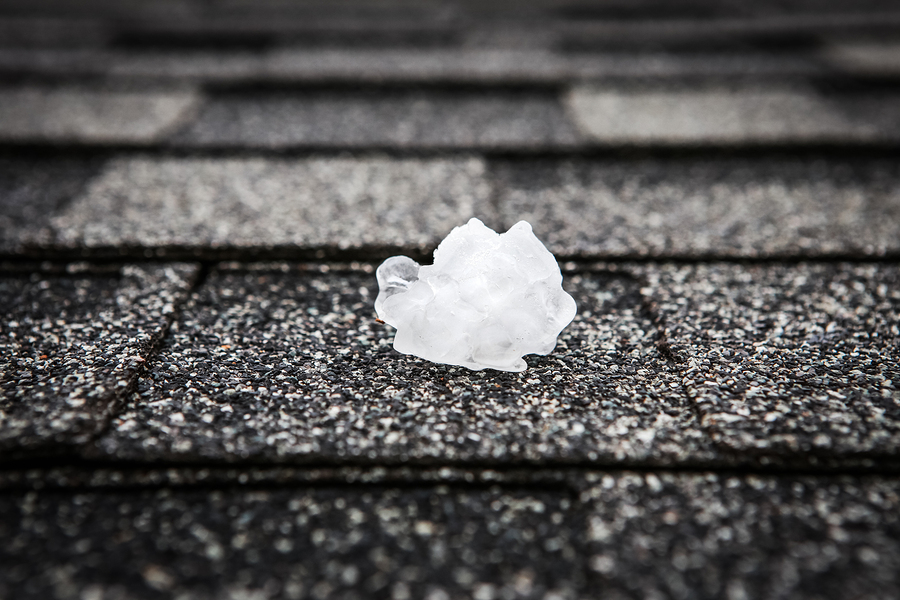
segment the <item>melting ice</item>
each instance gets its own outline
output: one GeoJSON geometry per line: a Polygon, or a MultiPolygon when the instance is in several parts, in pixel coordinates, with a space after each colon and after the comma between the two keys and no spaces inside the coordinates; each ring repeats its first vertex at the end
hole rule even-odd
{"type": "Polygon", "coordinates": [[[535,236],[529,223],[522,220],[503,234],[498,234],[473,217],[466,225],[456,227],[434,252],[434,265],[422,266],[404,255],[387,259],[376,271],[380,292],[375,301],[375,310],[380,318],[397,329],[393,347],[398,351],[439,363],[463,366],[474,370],[489,369],[518,372],[526,369],[525,354],[549,354],[555,347],[557,337],[576,315],[576,303],[561,287],[562,277],[555,258],[535,236]]]}

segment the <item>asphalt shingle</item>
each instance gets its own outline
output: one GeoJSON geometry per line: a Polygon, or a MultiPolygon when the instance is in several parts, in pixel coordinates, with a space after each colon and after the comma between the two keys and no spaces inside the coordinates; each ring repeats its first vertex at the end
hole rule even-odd
{"type": "Polygon", "coordinates": [[[165,332],[178,303],[182,300],[197,270],[190,265],[170,264],[163,266],[132,266],[94,272],[76,269],[69,273],[4,273],[0,279],[0,306],[4,308],[0,344],[0,454],[13,456],[67,449],[86,442],[99,432],[131,386],[153,348],[165,332]]]}
{"type": "Polygon", "coordinates": [[[849,42],[845,41],[825,45],[822,51],[823,58],[835,68],[843,72],[859,76],[893,78],[900,75],[900,44],[895,41],[875,41],[849,42]]]}
{"type": "Polygon", "coordinates": [[[588,590],[602,590],[606,598],[806,598],[886,598],[895,595],[900,581],[900,520],[897,516],[900,484],[896,478],[827,477],[801,477],[761,475],[638,473],[632,474],[596,474],[594,487],[581,493],[581,500],[593,507],[587,519],[588,565],[594,576],[587,581],[588,590]]]}
{"type": "Polygon", "coordinates": [[[189,147],[312,148],[437,148],[534,149],[574,146],[580,138],[567,119],[556,94],[543,92],[448,92],[430,91],[315,92],[289,93],[222,94],[213,97],[195,121],[173,139],[173,143],[189,147]]]}
{"type": "Polygon", "coordinates": [[[895,265],[859,264],[742,265],[715,263],[706,265],[648,267],[646,292],[662,322],[665,340],[685,361],[684,386],[703,416],[701,420],[717,442],[734,451],[765,454],[772,458],[797,458],[811,462],[824,458],[859,456],[873,460],[896,459],[900,441],[900,291],[900,272],[895,265]]]}
{"type": "Polygon", "coordinates": [[[635,256],[724,257],[847,255],[879,256],[900,251],[900,170],[892,159],[861,160],[819,157],[725,158],[700,156],[690,158],[496,161],[491,166],[501,219],[506,227],[523,218],[533,224],[536,234],[554,253],[586,257],[635,256]]]}
{"type": "Polygon", "coordinates": [[[157,141],[174,130],[193,114],[200,101],[198,94],[187,91],[123,91],[70,87],[53,87],[45,88],[32,86],[0,88],[0,141],[12,142],[93,143],[147,144],[157,141]]]}
{"type": "Polygon", "coordinates": [[[806,88],[768,89],[755,85],[749,88],[719,87],[657,90],[647,89],[620,89],[584,86],[573,88],[567,97],[567,105],[580,129],[596,143],[607,145],[722,145],[896,142],[900,137],[900,103],[897,96],[890,94],[828,97],[806,88]]]}
{"type": "Polygon", "coordinates": [[[378,48],[284,46],[262,51],[243,49],[212,50],[206,49],[159,50],[83,49],[46,49],[0,48],[0,72],[47,77],[101,77],[110,81],[152,80],[158,82],[185,82],[223,84],[354,84],[531,85],[540,86],[566,84],[575,81],[624,81],[658,79],[679,81],[689,77],[728,78],[753,76],[804,77],[821,76],[825,70],[813,58],[800,55],[778,56],[737,52],[681,54],[650,52],[636,55],[620,52],[564,52],[538,47],[533,43],[510,47],[490,35],[490,45],[484,42],[448,47],[400,47],[378,48]]]}
{"type": "Polygon", "coordinates": [[[386,157],[287,159],[241,158],[163,158],[143,156],[114,159],[52,223],[61,246],[74,249],[108,249],[115,254],[116,247],[185,248],[201,251],[228,248],[294,247],[308,250],[389,247],[424,248],[435,245],[453,228],[475,215],[493,221],[483,159],[471,157],[424,159],[395,159],[386,157]]]}
{"type": "Polygon", "coordinates": [[[0,253],[20,253],[30,246],[46,246],[52,243],[53,238],[49,223],[52,216],[83,189],[86,182],[95,175],[102,165],[102,160],[75,158],[46,159],[3,156],[0,160],[0,253]]]}
{"type": "Polygon", "coordinates": [[[716,598],[726,597],[857,598],[892,597],[898,586],[900,481],[887,477],[830,477],[673,473],[587,472],[573,479],[573,487],[546,485],[536,488],[454,485],[393,487],[380,485],[293,487],[266,490],[247,486],[88,491],[13,491],[0,495],[0,531],[7,542],[0,550],[5,567],[0,573],[0,592],[17,598],[56,597],[152,598],[188,594],[196,598],[251,597],[321,598],[326,597],[528,598],[633,597],[716,598]]]}
{"type": "Polygon", "coordinates": [[[0,566],[0,598],[236,600],[353,598],[510,600],[772,598],[879,600],[900,597],[900,182],[896,36],[900,13],[881,0],[559,2],[307,0],[242,2],[94,0],[78,3],[0,0],[0,566]],[[512,374],[435,365],[392,351],[393,329],[374,319],[375,265],[392,253],[421,257],[472,215],[500,230],[525,217],[559,258],[580,312],[548,357],[528,357],[528,371],[512,374]]]}
{"type": "Polygon", "coordinates": [[[67,17],[55,16],[50,12],[40,15],[32,15],[22,14],[23,11],[9,11],[14,13],[0,15],[0,46],[15,48],[32,48],[36,49],[59,48],[70,50],[78,48],[102,46],[109,38],[109,29],[104,22],[91,16],[67,17]]]}
{"type": "Polygon", "coordinates": [[[88,454],[115,459],[146,460],[246,459],[303,462],[399,463],[444,463],[463,460],[502,463],[546,461],[646,464],[710,464],[728,460],[711,452],[681,389],[679,372],[656,352],[656,331],[643,311],[637,282],[625,275],[605,272],[575,274],[565,284],[579,306],[579,316],[563,333],[556,351],[546,357],[526,357],[531,367],[520,375],[434,365],[392,350],[393,329],[376,321],[372,305],[377,289],[371,273],[308,273],[285,266],[283,270],[218,271],[194,296],[128,406],[88,454]]]}
{"type": "Polygon", "coordinates": [[[21,598],[77,598],[92,594],[112,598],[158,598],[164,595],[200,598],[282,597],[292,599],[310,598],[417,597],[438,599],[495,597],[575,599],[584,572],[575,548],[580,530],[567,491],[430,488],[395,489],[379,487],[327,488],[316,489],[114,492],[56,496],[33,493],[0,496],[0,531],[7,542],[0,551],[5,567],[0,574],[0,593],[21,598]]]}

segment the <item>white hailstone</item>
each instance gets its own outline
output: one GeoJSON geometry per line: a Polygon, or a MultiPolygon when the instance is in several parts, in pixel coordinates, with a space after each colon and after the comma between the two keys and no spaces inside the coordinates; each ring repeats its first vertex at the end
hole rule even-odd
{"type": "Polygon", "coordinates": [[[526,369],[525,354],[548,354],[555,348],[557,336],[576,314],[575,301],[561,288],[562,274],[554,257],[535,236],[529,223],[521,221],[504,234],[498,234],[473,217],[466,225],[455,228],[434,252],[434,265],[422,266],[404,255],[387,259],[376,271],[380,292],[375,302],[375,310],[380,318],[397,329],[393,347],[401,353],[414,355],[436,363],[464,366],[474,370],[489,368],[504,371],[520,372],[526,369]]]}

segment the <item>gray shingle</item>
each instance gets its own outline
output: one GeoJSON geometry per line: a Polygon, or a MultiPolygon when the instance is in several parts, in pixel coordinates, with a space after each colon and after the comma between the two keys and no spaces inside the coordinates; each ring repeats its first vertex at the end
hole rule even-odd
{"type": "Polygon", "coordinates": [[[156,598],[163,594],[205,598],[282,596],[291,598],[398,596],[436,598],[548,598],[608,597],[785,597],[805,599],[890,598],[900,592],[900,519],[900,481],[894,477],[829,477],[676,473],[590,472],[582,474],[575,490],[562,486],[516,487],[468,485],[344,486],[325,485],[261,489],[245,485],[251,472],[234,470],[240,484],[224,487],[84,490],[12,491],[0,495],[0,529],[7,543],[1,547],[0,593],[18,598],[69,597],[156,598]]]}
{"type": "Polygon", "coordinates": [[[900,251],[900,170],[892,160],[846,160],[830,158],[773,158],[723,159],[702,157],[640,160],[582,160],[497,162],[492,164],[501,217],[507,227],[522,218],[532,223],[537,236],[555,253],[584,256],[728,256],[732,257],[846,255],[878,256],[900,251]]]}
{"type": "Polygon", "coordinates": [[[261,158],[219,159],[132,157],[112,160],[81,196],[52,222],[60,242],[69,248],[131,246],[160,247],[174,246],[207,249],[285,246],[307,248],[328,247],[345,249],[378,246],[427,247],[436,244],[454,227],[477,215],[492,221],[483,161],[477,158],[399,159],[375,156],[363,158],[265,159],[261,158]]]}
{"type": "Polygon", "coordinates": [[[388,488],[371,486],[360,488],[335,487],[270,490],[156,491],[67,494],[4,494],[0,499],[0,528],[6,541],[0,551],[5,567],[0,574],[0,593],[18,598],[65,597],[155,598],[165,595],[200,598],[282,597],[291,599],[336,597],[467,598],[497,597],[575,599],[577,590],[583,586],[583,558],[574,551],[580,536],[580,521],[566,490],[455,489],[446,487],[388,488]]]}
{"type": "Polygon", "coordinates": [[[896,458],[900,442],[900,296],[900,270],[894,265],[811,264],[742,266],[716,263],[696,266],[647,268],[648,285],[645,291],[663,321],[666,340],[685,359],[684,386],[702,414],[702,422],[720,444],[734,451],[760,453],[779,458],[796,457],[813,462],[821,458],[853,456],[896,458]]]}
{"type": "Polygon", "coordinates": [[[40,273],[4,274],[0,280],[0,304],[3,308],[3,327],[0,334],[0,453],[11,456],[56,450],[66,446],[83,444],[102,429],[114,408],[133,383],[149,354],[166,330],[177,304],[182,300],[197,269],[187,265],[171,264],[164,266],[126,266],[120,270],[63,274],[40,273]]]}
{"type": "Polygon", "coordinates": [[[392,350],[393,329],[375,321],[372,305],[376,291],[372,274],[311,274],[286,268],[278,271],[215,272],[184,311],[161,354],[128,406],[90,454],[118,459],[235,460],[247,458],[299,462],[407,462],[423,464],[463,460],[498,462],[592,461],[596,463],[707,464],[727,462],[727,458],[711,453],[681,390],[680,373],[656,353],[654,327],[641,311],[637,282],[621,274],[585,273],[569,277],[566,284],[579,306],[579,316],[563,333],[556,351],[547,357],[526,357],[530,369],[518,375],[434,365],[392,350]]]}
{"type": "Polygon", "coordinates": [[[49,227],[50,218],[63,206],[81,191],[86,182],[103,166],[101,160],[69,158],[49,159],[0,157],[0,252],[23,252],[27,246],[46,245],[52,243],[52,233],[49,227]]]}
{"type": "Polygon", "coordinates": [[[383,82],[387,81],[434,82],[546,83],[560,81],[572,72],[565,56],[544,50],[533,49],[515,50],[452,47],[445,48],[353,49],[328,49],[286,48],[274,51],[266,57],[265,76],[279,79],[324,81],[338,80],[383,82]]]}
{"type": "Polygon", "coordinates": [[[580,129],[597,143],[615,145],[705,145],[844,143],[896,141],[900,138],[900,102],[896,95],[831,97],[823,96],[812,90],[799,88],[769,89],[756,85],[740,88],[728,87],[661,90],[637,90],[591,87],[575,87],[567,97],[567,105],[580,129]],[[870,104],[864,108],[859,107],[860,102],[870,104]]]}
{"type": "Polygon", "coordinates": [[[861,42],[837,42],[825,45],[822,51],[822,56],[831,66],[844,72],[856,75],[882,77],[895,77],[900,75],[900,43],[895,41],[891,42],[866,40],[861,42]]]}
{"type": "Polygon", "coordinates": [[[172,131],[194,112],[199,103],[199,95],[186,91],[121,91],[68,87],[43,88],[39,87],[8,87],[0,90],[0,140],[21,142],[86,143],[131,143],[142,144],[156,141],[172,131]]]}
{"type": "Polygon", "coordinates": [[[792,77],[824,75],[825,69],[812,59],[798,55],[778,56],[745,53],[697,54],[598,52],[561,52],[538,48],[532,44],[522,48],[507,48],[502,46],[433,48],[399,47],[392,48],[278,47],[268,51],[234,50],[153,50],[129,51],[105,49],[75,50],[0,48],[0,70],[49,77],[102,77],[112,81],[149,79],[162,82],[268,83],[273,84],[384,83],[497,84],[562,84],[578,81],[656,79],[678,80],[688,77],[724,77],[771,76],[792,77]]]}
{"type": "Polygon", "coordinates": [[[804,599],[887,598],[900,593],[900,521],[895,514],[900,506],[900,483],[896,478],[824,477],[674,473],[597,474],[595,486],[581,493],[581,500],[594,508],[587,520],[588,565],[594,576],[586,581],[589,590],[601,589],[612,598],[800,598],[804,599]]]}
{"type": "Polygon", "coordinates": [[[26,11],[9,10],[7,5],[7,14],[0,14],[0,46],[16,48],[64,48],[68,50],[87,47],[99,47],[109,39],[109,28],[103,21],[92,16],[61,18],[48,11],[43,14],[28,15],[26,11]]]}
{"type": "Polygon", "coordinates": [[[174,143],[191,147],[204,146],[271,148],[309,147],[333,148],[338,147],[539,149],[573,146],[580,139],[567,119],[556,95],[542,92],[412,92],[320,92],[223,95],[212,98],[197,120],[175,138],[174,143]]]}

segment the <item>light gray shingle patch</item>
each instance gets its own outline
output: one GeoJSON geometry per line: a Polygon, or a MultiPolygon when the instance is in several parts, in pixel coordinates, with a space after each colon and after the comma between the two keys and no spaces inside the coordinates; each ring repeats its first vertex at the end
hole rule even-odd
{"type": "Polygon", "coordinates": [[[786,144],[896,141],[899,136],[900,104],[896,95],[835,97],[829,98],[807,89],[771,89],[755,86],[747,89],[733,88],[653,90],[637,90],[577,87],[570,91],[566,100],[571,115],[583,132],[598,144],[629,145],[726,145],[771,143],[786,144]],[[865,109],[858,108],[860,102],[868,103],[865,109]]]}
{"type": "Polygon", "coordinates": [[[28,246],[46,245],[52,242],[52,233],[49,226],[50,217],[82,190],[85,184],[102,167],[102,160],[62,158],[58,159],[37,159],[0,157],[0,252],[21,252],[28,246]]]}
{"type": "Polygon", "coordinates": [[[710,464],[727,460],[711,451],[684,396],[679,372],[657,354],[653,325],[642,315],[636,282],[624,276],[599,273],[570,276],[565,284],[579,305],[579,316],[562,334],[557,348],[549,357],[526,357],[530,369],[522,373],[476,372],[434,364],[392,350],[393,329],[376,322],[372,304],[376,291],[373,275],[251,271],[216,272],[189,304],[147,376],[142,379],[128,409],[117,417],[110,431],[97,444],[92,454],[117,459],[227,460],[256,459],[298,462],[335,461],[430,464],[472,460],[501,463],[561,461],[637,464],[710,464]]]}
{"type": "Polygon", "coordinates": [[[661,317],[667,341],[685,358],[684,386],[703,415],[702,422],[717,442],[732,450],[807,460],[851,456],[896,458],[900,444],[900,271],[896,265],[817,264],[744,266],[716,263],[687,267],[647,267],[648,286],[644,291],[661,317]]]}
{"type": "Polygon", "coordinates": [[[293,246],[355,248],[378,245],[433,247],[454,227],[477,215],[492,220],[484,163],[480,158],[418,159],[396,159],[377,157],[361,158],[273,159],[124,158],[112,160],[80,197],[52,222],[61,244],[73,247],[111,247],[120,245],[157,247],[176,246],[200,248],[293,246]]]}
{"type": "Polygon", "coordinates": [[[120,91],[69,87],[53,88],[29,87],[7,87],[0,90],[0,140],[22,142],[82,143],[130,143],[141,144],[157,141],[171,132],[193,113],[199,104],[199,95],[186,91],[120,91]]]}
{"type": "Polygon", "coordinates": [[[822,53],[823,58],[833,67],[845,72],[857,75],[881,77],[895,77],[900,75],[900,42],[894,41],[876,41],[869,40],[853,42],[835,42],[824,46],[822,53]]]}
{"type": "Polygon", "coordinates": [[[741,159],[681,158],[664,160],[522,161],[492,163],[501,217],[507,227],[522,218],[532,223],[536,234],[555,253],[583,256],[730,256],[734,257],[844,255],[878,256],[900,250],[900,170],[892,160],[863,161],[819,158],[775,158],[741,159]]]}
{"type": "Polygon", "coordinates": [[[340,147],[537,149],[574,146],[579,140],[555,94],[539,92],[416,92],[373,92],[369,93],[311,92],[290,95],[275,93],[268,94],[226,95],[214,97],[193,123],[176,137],[175,143],[191,147],[202,146],[282,148],[297,147],[340,147]]]}
{"type": "Polygon", "coordinates": [[[100,430],[118,402],[132,384],[154,345],[165,332],[176,307],[183,298],[197,269],[190,265],[171,264],[164,266],[127,266],[112,272],[73,272],[69,274],[7,274],[0,278],[0,306],[4,307],[0,343],[0,452],[9,456],[52,450],[84,443],[100,430]]]}
{"type": "Polygon", "coordinates": [[[900,518],[900,482],[897,478],[827,477],[798,477],[763,475],[731,476],[725,473],[595,474],[595,486],[581,493],[581,500],[594,508],[586,519],[588,566],[593,575],[587,581],[588,589],[605,591],[610,597],[677,598],[887,598],[900,594],[900,518]]]}
{"type": "Polygon", "coordinates": [[[584,583],[584,557],[578,553],[581,521],[567,490],[518,490],[439,487],[390,488],[367,486],[260,490],[176,490],[67,494],[17,493],[0,496],[0,528],[6,541],[0,551],[5,568],[0,573],[0,589],[6,597],[106,597],[151,598],[163,595],[199,598],[352,598],[375,597],[412,598],[511,598],[575,600],[584,583]]]}

